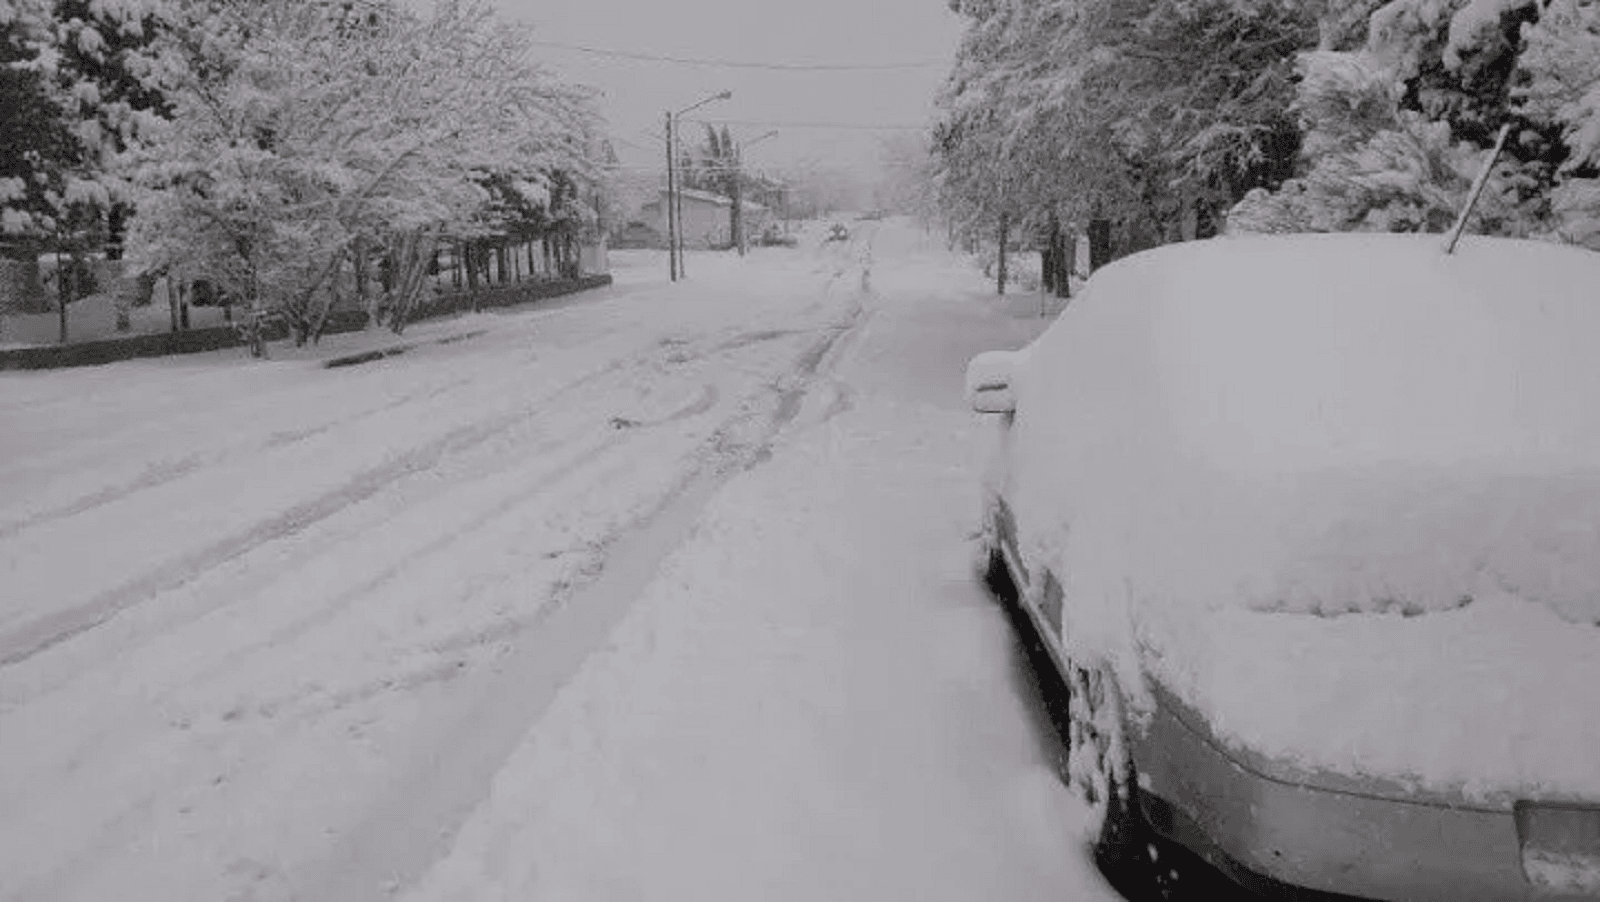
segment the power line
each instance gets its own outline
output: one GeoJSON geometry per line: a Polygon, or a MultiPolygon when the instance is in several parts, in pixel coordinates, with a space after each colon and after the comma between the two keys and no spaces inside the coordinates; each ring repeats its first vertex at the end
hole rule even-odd
{"type": "Polygon", "coordinates": [[[713,120],[696,120],[696,121],[719,124],[790,128],[827,129],[881,131],[925,131],[929,126],[897,123],[887,124],[857,123],[814,121],[800,121],[745,119],[719,119],[713,120]]]}
{"type": "MultiPolygon", "coordinates": [[[[756,167],[746,164],[733,164],[709,163],[702,161],[687,162],[680,166],[680,170],[690,170],[706,172],[734,172],[757,173],[765,171],[765,167],[756,167]]],[[[623,172],[660,173],[666,168],[662,165],[619,165],[606,167],[612,171],[623,172]]]]}
{"type": "Polygon", "coordinates": [[[705,67],[804,72],[889,71],[945,68],[950,65],[949,60],[877,64],[863,64],[845,63],[835,64],[769,63],[765,62],[683,57],[616,50],[552,41],[532,40],[531,45],[568,50],[615,58],[705,67]]]}
{"type": "MultiPolygon", "coordinates": [[[[647,147],[635,141],[620,135],[610,135],[611,140],[624,145],[642,151],[653,152],[657,148],[647,147]]],[[[664,136],[656,136],[656,140],[664,140],[664,136]]]]}

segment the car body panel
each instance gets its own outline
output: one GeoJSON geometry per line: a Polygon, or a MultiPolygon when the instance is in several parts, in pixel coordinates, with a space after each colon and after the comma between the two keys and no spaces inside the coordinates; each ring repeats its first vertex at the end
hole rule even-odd
{"type": "MultiPolygon", "coordinates": [[[[1225,747],[1205,725],[1202,717],[1156,683],[1155,715],[1129,727],[1128,740],[1146,822],[1158,833],[1189,848],[1246,886],[1303,888],[1334,897],[1404,900],[1411,902],[1592,902],[1594,896],[1540,891],[1522,873],[1517,815],[1510,808],[1475,805],[1443,795],[1396,798],[1403,788],[1387,781],[1359,779],[1340,774],[1309,774],[1240,749],[1225,747]]],[[[1030,573],[1017,550],[1015,520],[1002,496],[993,501],[990,530],[1018,588],[1018,600],[1057,671],[1065,676],[1070,666],[1062,635],[1060,581],[1045,567],[1030,573]]]]}
{"type": "Polygon", "coordinates": [[[1560,898],[1536,893],[1521,872],[1517,826],[1512,812],[1397,800],[1279,780],[1243,766],[1226,750],[1185,722],[1194,718],[1171,694],[1158,690],[1158,709],[1145,728],[1131,736],[1130,745],[1143,792],[1171,809],[1148,818],[1153,827],[1203,855],[1219,852],[1250,871],[1291,885],[1361,897],[1429,902],[1560,898]]]}

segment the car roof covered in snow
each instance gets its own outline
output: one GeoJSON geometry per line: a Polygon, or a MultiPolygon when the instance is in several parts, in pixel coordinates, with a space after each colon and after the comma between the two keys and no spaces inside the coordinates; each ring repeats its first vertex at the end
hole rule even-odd
{"type": "Polygon", "coordinates": [[[1127,258],[1098,273],[1090,288],[1090,304],[1115,303],[1124,338],[1142,346],[1131,356],[1151,369],[1173,430],[1217,461],[1248,468],[1301,470],[1348,463],[1558,459],[1600,462],[1600,253],[1540,242],[1467,237],[1447,256],[1438,235],[1342,234],[1233,237],[1168,246],[1127,258]]]}

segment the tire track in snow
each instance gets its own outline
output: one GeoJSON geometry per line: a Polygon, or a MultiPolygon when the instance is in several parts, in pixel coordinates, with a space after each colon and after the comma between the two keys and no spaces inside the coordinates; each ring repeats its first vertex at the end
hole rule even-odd
{"type": "Polygon", "coordinates": [[[865,318],[859,303],[798,355],[782,379],[768,387],[765,403],[730,418],[704,443],[699,465],[636,523],[606,543],[603,562],[593,579],[531,616],[537,627],[518,631],[511,649],[494,670],[460,677],[473,682],[475,703],[462,709],[445,745],[415,750],[403,777],[392,781],[397,789],[371,809],[362,826],[339,839],[309,882],[309,897],[378,902],[416,880],[448,852],[456,833],[486,793],[501,765],[592,651],[599,648],[654,576],[662,561],[688,537],[704,507],[729,479],[769,459],[775,444],[800,413],[807,390],[827,377],[825,368],[865,318]]]}
{"type": "Polygon", "coordinates": [[[274,432],[263,439],[211,452],[155,462],[133,479],[104,487],[61,505],[0,523],[0,540],[45,523],[80,515],[148,489],[168,484],[207,467],[225,464],[234,460],[295,444],[337,428],[375,416],[420,400],[429,400],[454,390],[472,381],[470,377],[457,379],[425,390],[414,391],[379,406],[300,430],[274,432]]]}
{"type": "MultiPolygon", "coordinates": [[[[267,718],[213,746],[209,754],[225,778],[247,749],[268,743],[292,721],[302,736],[337,711],[362,723],[354,707],[379,697],[448,682],[451,699],[466,701],[462,714],[453,702],[441,713],[466,725],[437,732],[448,747],[432,747],[410,764],[412,770],[384,782],[407,798],[383,803],[388,806],[354,833],[388,843],[392,817],[415,805],[453,805],[460,813],[441,820],[426,812],[407,822],[420,841],[430,838],[440,823],[454,827],[463,821],[481,794],[457,795],[463,766],[470,778],[478,766],[485,782],[571,672],[602,639],[636,593],[615,588],[650,578],[656,563],[682,539],[704,503],[732,475],[763,460],[767,446],[801,406],[781,403],[778,385],[769,385],[755,396],[765,401],[730,417],[690,455],[701,465],[663,493],[664,500],[635,527],[590,549],[607,560],[596,578],[528,614],[461,636],[445,637],[438,645],[502,643],[514,650],[508,655],[474,656],[490,666],[461,667],[456,661],[420,656],[399,672],[385,673],[322,695],[316,691],[253,699],[249,709],[232,715],[231,724],[259,711],[267,718]],[[547,676],[555,682],[531,684],[532,701],[545,700],[523,720],[519,716],[532,680],[547,676]],[[499,743],[484,743],[484,731],[501,736],[499,743]],[[620,607],[597,607],[597,597],[620,607]]],[[[186,792],[189,778],[172,770],[172,764],[190,759],[159,744],[184,741],[169,734],[153,748],[127,747],[118,766],[134,768],[110,783],[151,787],[142,801],[104,821],[88,848],[29,886],[42,887],[71,882],[76,862],[115,852],[153,815],[149,800],[186,792]]],[[[336,856],[327,865],[337,883],[333,891],[301,893],[302,898],[383,898],[375,881],[358,887],[347,870],[351,861],[370,862],[370,854],[363,846],[350,856],[336,856]]],[[[798,356],[785,375],[810,380],[852,323],[840,323],[828,329],[798,356]]],[[[113,724],[71,747],[86,751],[117,743],[123,733],[113,724]]],[[[137,720],[155,710],[184,710],[164,690],[144,707],[123,714],[137,720]]],[[[307,886],[298,871],[263,870],[276,885],[301,889],[307,886]]],[[[600,443],[650,442],[646,431],[611,433],[600,443]]],[[[782,397],[804,389],[786,378],[782,397]]],[[[202,684],[221,677],[190,674],[202,684]]],[[[242,656],[230,648],[227,660],[237,663],[242,656]]],[[[458,538],[471,540],[473,530],[464,530],[458,538]]],[[[574,453],[572,462],[594,460],[574,453]]],[[[432,551],[446,551],[448,538],[432,551]]]]}
{"type": "MultiPolygon", "coordinates": [[[[627,440],[627,436],[612,431],[598,440],[588,442],[564,455],[557,465],[541,472],[517,491],[505,495],[493,505],[478,512],[454,531],[433,537],[423,544],[408,548],[397,560],[360,583],[345,589],[310,615],[236,649],[230,660],[218,662],[217,666],[200,674],[201,679],[216,675],[219,668],[231,666],[237,658],[272,649],[297,638],[340,615],[353,603],[399,578],[412,568],[474,538],[477,530],[502,517],[576,472],[608,456],[627,440]]],[[[556,440],[534,450],[532,454],[537,457],[573,444],[567,440],[556,440]]],[[[436,488],[430,499],[459,488],[459,483],[447,483],[436,488]]],[[[501,475],[502,469],[477,473],[468,478],[479,480],[501,475]]]]}
{"type": "MultiPolygon", "coordinates": [[[[511,635],[527,626],[531,618],[521,617],[493,623],[465,634],[454,634],[406,651],[404,667],[371,673],[358,682],[332,687],[298,683],[290,691],[272,696],[251,696],[248,705],[227,710],[192,711],[182,697],[192,685],[223,685],[233,670],[254,666],[246,660],[259,652],[284,651],[294,634],[305,633],[316,624],[296,623],[264,641],[254,636],[250,646],[226,648],[211,667],[167,674],[160,686],[147,686],[136,705],[118,707],[115,719],[59,748],[44,751],[45,758],[88,761],[97,750],[122,746],[114,767],[130,768],[112,783],[146,788],[148,798],[183,795],[193,775],[173,769],[193,756],[148,749],[148,743],[125,745],[130,726],[160,716],[180,717],[187,732],[191,715],[198,730],[219,713],[229,732],[204,741],[210,757],[231,761],[255,761],[246,770],[257,771],[259,749],[272,746],[284,732],[301,735],[319,728],[326,716],[384,695],[411,692],[464,675],[469,659],[456,654],[511,635]],[[260,717],[260,723],[239,733],[240,724],[260,717]]],[[[448,545],[479,540],[482,525],[495,520],[517,519],[516,505],[562,479],[563,474],[586,469],[607,458],[607,451],[644,437],[606,432],[601,440],[567,453],[555,472],[546,472],[538,485],[529,485],[499,503],[497,510],[477,511],[466,526],[435,539],[427,549],[405,551],[401,565],[386,576],[393,578],[431,555],[441,567],[448,567],[448,545]]],[[[139,833],[134,827],[151,813],[148,803],[129,807],[111,798],[120,810],[101,827],[80,859],[94,860],[94,848],[114,848],[139,833]]],[[[46,809],[58,800],[45,795],[37,798],[0,798],[0,810],[46,809]]],[[[564,487],[564,496],[581,497],[607,474],[593,471],[583,483],[564,487]]],[[[53,885],[71,872],[71,863],[56,868],[55,876],[37,885],[53,885]]],[[[345,593],[341,609],[362,597],[361,589],[345,593]]],[[[312,619],[326,619],[341,612],[321,608],[312,619]]],[[[169,735],[153,740],[159,743],[187,741],[169,735]]]]}
{"type": "MultiPolygon", "coordinates": [[[[660,353],[664,346],[657,344],[627,354],[511,412],[463,426],[384,465],[364,471],[341,486],[126,583],[93,596],[84,603],[34,619],[0,637],[0,667],[15,665],[100,625],[136,604],[178,588],[267,544],[294,536],[350,507],[366,501],[409,476],[436,469],[447,456],[472,449],[510,431],[545,404],[660,353]]],[[[100,498],[69,513],[81,513],[145,489],[159,487],[212,465],[278,447],[271,443],[195,461],[100,498]]],[[[673,346],[683,362],[738,350],[753,344],[796,334],[793,329],[744,333],[684,356],[684,349],[673,346]]],[[[696,416],[713,408],[719,395],[714,386],[705,386],[689,404],[660,418],[626,425],[656,426],[696,416]]],[[[465,378],[412,393],[335,425],[341,425],[374,416],[417,400],[432,400],[474,380],[465,378]]],[[[325,424],[295,437],[298,442],[332,427],[325,424]]],[[[817,362],[802,360],[801,369],[811,371],[817,362]]],[[[0,529],[0,540],[21,528],[0,529]]],[[[708,337],[689,345],[710,342],[708,337]]]]}
{"type": "MultiPolygon", "coordinates": [[[[247,750],[272,744],[291,722],[304,732],[319,729],[325,717],[389,694],[417,692],[432,684],[452,681],[463,675],[467,661],[453,653],[468,652],[475,663],[486,661],[474,649],[489,643],[511,638],[537,618],[521,616],[442,638],[415,649],[398,671],[382,672],[324,694],[317,685],[273,697],[253,699],[248,707],[220,713],[229,726],[226,741],[206,740],[209,757],[237,760],[233,749],[260,764],[247,750]],[[240,734],[236,723],[261,713],[267,721],[240,734]]],[[[471,521],[436,539],[421,549],[406,549],[400,566],[382,576],[391,580],[427,558],[447,559],[452,544],[479,539],[482,524],[516,517],[517,505],[554,484],[562,484],[561,495],[581,499],[617,469],[594,466],[618,447],[652,441],[642,432],[616,432],[596,425],[588,434],[599,438],[575,449],[576,439],[547,442],[543,450],[562,449],[559,461],[522,446],[494,451],[495,462],[515,457],[526,468],[531,459],[541,472],[535,482],[521,486],[518,472],[509,474],[520,491],[499,501],[492,510],[474,510],[471,521]],[[567,485],[564,477],[581,470],[591,470],[580,485],[567,485]]],[[[153,751],[138,745],[124,748],[116,765],[137,767],[111,782],[146,787],[145,801],[129,806],[118,803],[118,812],[98,827],[86,851],[74,857],[74,861],[93,860],[97,849],[115,853],[137,833],[136,824],[164,813],[152,810],[150,799],[190,793],[188,778],[171,767],[193,756],[153,751]],[[142,764],[128,763],[131,755],[142,764]]],[[[87,762],[83,754],[124,743],[129,725],[149,720],[155,712],[184,712],[182,730],[189,730],[187,707],[180,696],[186,685],[221,683],[231,671],[213,666],[201,672],[189,670],[167,674],[165,688],[147,687],[138,705],[119,708],[116,720],[45,756],[87,762]]],[[[427,497],[453,493],[464,482],[480,482],[506,470],[500,466],[484,473],[481,461],[467,460],[441,485],[427,484],[427,497]]],[[[218,661],[234,668],[255,652],[273,649],[316,626],[303,622],[247,648],[228,648],[218,661]]],[[[684,405],[672,410],[667,418],[682,419],[716,400],[715,386],[705,386],[684,405]]],[[[71,881],[75,865],[67,861],[41,882],[26,881],[29,885],[44,886],[71,881]]],[[[45,797],[29,801],[10,798],[0,809],[16,806],[15,811],[47,807],[52,803],[45,797]]],[[[343,608],[364,594],[360,588],[345,593],[343,608]]],[[[325,620],[341,612],[320,609],[312,619],[325,620]]],[[[408,499],[403,511],[416,512],[408,499]]]]}
{"type": "MultiPolygon", "coordinates": [[[[536,454],[537,431],[573,433],[566,425],[551,426],[547,413],[530,404],[530,420],[494,437],[463,458],[447,452],[440,464],[420,472],[417,479],[406,484],[404,475],[361,505],[335,520],[325,519],[245,553],[228,566],[215,568],[173,595],[160,598],[113,627],[10,671],[18,688],[35,689],[40,679],[73,678],[66,668],[89,664],[98,672],[92,681],[73,680],[69,691],[30,707],[32,735],[65,747],[85,738],[79,729],[101,725],[103,717],[94,706],[95,689],[138,675],[137,688],[128,695],[133,705],[113,705],[104,712],[115,715],[135,706],[144,716],[129,728],[98,734],[97,743],[82,742],[83,756],[73,756],[80,777],[70,780],[80,787],[86,802],[92,793],[106,800],[83,807],[62,803],[60,783],[54,790],[34,778],[46,773],[50,752],[28,757],[42,766],[28,768],[28,776],[14,772],[17,787],[34,786],[29,805],[4,806],[23,819],[30,807],[40,812],[56,806],[64,813],[54,828],[62,834],[59,859],[51,845],[48,856],[29,856],[61,864],[56,878],[27,884],[40,891],[36,896],[55,895],[55,890],[76,888],[92,897],[104,897],[104,891],[123,873],[135,887],[163,879],[174,885],[216,887],[219,891],[199,893],[188,897],[239,898],[256,891],[264,898],[298,892],[301,898],[341,898],[339,894],[305,894],[303,882],[278,879],[251,884],[257,877],[241,874],[236,881],[207,882],[198,872],[211,866],[204,852],[235,849],[261,863],[261,874],[277,877],[303,872],[297,864],[310,861],[311,848],[280,860],[271,856],[267,830],[289,824],[314,830],[323,822],[306,819],[306,811],[277,810],[264,788],[276,783],[292,794],[297,783],[283,780],[295,761],[314,774],[323,765],[312,766],[319,741],[306,738],[315,732],[327,739],[345,727],[384,733],[382,750],[402,755],[419,744],[417,738],[434,739],[431,723],[420,730],[406,721],[412,702],[394,695],[409,695],[408,686],[436,700],[422,711],[433,722],[446,722],[462,715],[456,708],[457,700],[470,704],[477,699],[453,662],[437,663],[454,649],[464,649],[474,675],[489,674],[489,683],[499,680],[500,654],[532,632],[544,633],[546,611],[571,606],[561,602],[572,589],[558,588],[558,597],[545,590],[551,573],[565,581],[575,559],[587,564],[605,555],[611,559],[613,573],[636,554],[636,546],[623,547],[626,535],[614,542],[583,543],[567,549],[582,556],[560,560],[558,568],[531,569],[528,577],[515,577],[505,588],[518,589],[523,578],[537,595],[554,602],[525,616],[455,633],[430,630],[422,636],[428,646],[404,634],[397,651],[442,651],[442,656],[396,654],[386,662],[394,667],[352,667],[329,687],[330,693],[287,699],[275,690],[299,676],[281,665],[302,666],[306,647],[316,646],[316,655],[333,648],[339,637],[353,635],[349,629],[323,630],[311,626],[309,641],[301,640],[295,649],[260,655],[241,670],[224,670],[218,682],[248,690],[239,697],[249,703],[259,688],[266,688],[269,702],[279,702],[274,719],[240,729],[214,720],[226,706],[209,704],[215,700],[230,702],[231,690],[185,692],[183,681],[201,667],[231,655],[234,641],[225,624],[278,626],[287,622],[286,617],[254,615],[188,628],[185,623],[240,601],[231,590],[237,585],[246,589],[242,610],[249,610],[251,597],[261,598],[253,580],[271,578],[273,574],[249,575],[260,563],[297,572],[303,562],[330,548],[329,540],[347,552],[346,539],[362,537],[367,528],[380,523],[388,511],[412,512],[415,501],[440,493],[451,493],[476,480],[504,458],[536,454]],[[179,856],[129,851],[131,847],[155,840],[178,841],[186,837],[181,823],[189,817],[186,806],[192,802],[197,807],[192,824],[216,828],[210,841],[190,836],[194,846],[179,856]],[[87,812],[116,810],[105,823],[112,825],[96,846],[80,847],[72,837],[85,826],[102,823],[87,812]],[[231,812],[249,812],[258,809],[241,820],[263,820],[268,829],[233,827],[221,818],[231,812]],[[217,801],[208,783],[215,774],[229,786],[225,801],[217,801]],[[175,869],[169,878],[155,878],[141,869],[170,865],[175,869]],[[208,638],[224,638],[227,649],[204,649],[208,638]],[[87,714],[77,724],[61,716],[71,710],[87,714]],[[184,648],[189,641],[201,645],[192,661],[184,648]],[[97,660],[107,651],[115,658],[107,665],[97,660]],[[150,807],[148,799],[174,800],[150,807]],[[148,676],[163,685],[150,686],[148,676]],[[160,662],[176,659],[170,667],[160,662]]],[[[735,348],[723,340],[740,332],[721,328],[698,335],[678,347],[689,352],[681,362],[690,364],[688,370],[666,373],[672,380],[667,390],[642,391],[637,395],[612,390],[620,380],[609,380],[598,390],[605,403],[593,404],[587,391],[577,402],[553,406],[588,409],[590,417],[563,414],[554,419],[571,424],[618,411],[637,418],[642,426],[655,426],[717,411],[687,426],[651,435],[647,429],[601,432],[643,450],[672,435],[674,455],[686,463],[700,459],[706,472],[719,474],[732,464],[747,464],[760,445],[761,415],[748,417],[753,423],[726,426],[712,442],[706,435],[729,414],[745,415],[754,406],[770,413],[775,396],[764,383],[805,345],[809,371],[821,365],[823,354],[813,354],[808,342],[818,335],[816,305],[792,307],[774,325],[805,321],[806,327],[788,330],[798,337],[780,343],[740,351],[756,342],[738,341],[735,348]],[[696,394],[697,384],[688,379],[705,366],[729,375],[696,394]],[[729,397],[728,386],[737,384],[737,396],[729,397]]],[[[651,498],[667,495],[678,505],[685,489],[674,487],[682,468],[663,468],[660,479],[652,478],[651,498]]],[[[492,392],[523,394],[543,380],[524,376],[520,385],[515,379],[490,379],[492,392]]],[[[419,558],[430,571],[442,572],[453,556],[448,545],[419,558]]],[[[604,489],[604,477],[622,474],[613,457],[602,473],[589,470],[578,478],[604,489]]],[[[387,590],[341,618],[342,626],[359,620],[377,608],[387,590]]],[[[450,415],[433,429],[459,424],[466,418],[435,403],[421,418],[450,415]]],[[[390,562],[386,538],[373,537],[375,555],[361,555],[381,564],[390,562]]],[[[628,374],[627,383],[659,381],[660,374],[636,368],[628,374]]],[[[505,542],[516,530],[509,523],[503,528],[491,528],[488,542],[505,542]]],[[[363,813],[364,806],[338,809],[340,802],[324,809],[336,818],[363,813]]],[[[311,460],[330,440],[312,442],[297,459],[311,460]]],[[[218,531],[190,536],[190,550],[220,536],[218,531]]],[[[587,505],[580,490],[563,483],[561,495],[587,505]]],[[[600,519],[584,516],[611,534],[620,518],[600,519]]],[[[553,548],[561,544],[531,536],[530,549],[553,548]]],[[[584,585],[595,573],[587,566],[572,583],[584,585]]],[[[139,505],[148,508],[155,499],[170,497],[167,491],[147,496],[139,505]]],[[[27,745],[28,730],[11,733],[14,744],[27,745]]],[[[71,779],[72,768],[50,767],[47,772],[71,779]]],[[[398,573],[393,580],[409,582],[418,572],[409,570],[398,573]]],[[[239,630],[239,640],[251,641],[258,635],[252,630],[239,630]]],[[[267,455],[251,465],[270,467],[273,456],[267,455]]],[[[519,473],[496,481],[512,488],[519,473]]],[[[359,567],[355,577],[363,578],[378,568],[359,567]]],[[[486,485],[477,489],[480,497],[499,490],[486,485]]],[[[296,614],[306,613],[313,605],[295,603],[296,614]]],[[[565,356],[575,349],[570,344],[554,346],[565,356]]],[[[238,527],[258,525],[240,517],[233,518],[238,527]]],[[[318,579],[301,579],[298,585],[315,588],[318,579]]],[[[331,441],[354,441],[343,433],[335,432],[331,441]]],[[[169,892],[151,897],[182,898],[185,893],[169,892]]],[[[389,764],[382,763],[383,784],[388,785],[389,764]]],[[[326,572],[337,553],[318,564],[326,572]]],[[[500,586],[485,584],[485,592],[502,593],[500,586]]],[[[436,775],[454,781],[454,771],[440,771],[436,775]]],[[[497,602],[496,598],[478,606],[487,612],[497,602]]],[[[304,499],[308,492],[297,498],[280,496],[280,503],[304,499]]],[[[564,447],[550,456],[566,456],[573,449],[564,447]]],[[[506,692],[517,695],[516,687],[500,683],[506,692]]],[[[363,464],[394,462],[376,460],[369,454],[363,464]]],[[[427,436],[427,430],[411,429],[407,433],[427,436]]],[[[288,589],[275,597],[291,601],[288,589]]],[[[749,333],[759,341],[767,340],[764,333],[749,333]]],[[[621,350],[617,341],[607,341],[604,345],[621,350]]],[[[837,311],[837,296],[826,305],[837,311]]],[[[124,580],[140,571],[122,571],[124,580]]],[[[448,741],[452,736],[439,732],[437,739],[448,741]]],[[[485,707],[487,717],[496,715],[492,706],[485,707]]],[[[335,488],[325,479],[319,489],[335,488]]],[[[522,611],[523,607],[512,605],[506,611],[522,611]]],[[[360,782],[352,770],[350,783],[360,782]]],[[[577,440],[596,436],[588,431],[577,440]]],[[[632,505],[627,516],[642,508],[632,505]]],[[[395,780],[397,792],[406,784],[395,780]]],[[[659,517],[649,521],[659,529],[659,517]]],[[[353,474],[338,473],[340,481],[353,474]]],[[[759,321],[746,329],[767,325],[759,321]]],[[[605,501],[595,509],[612,507],[605,501]]],[[[669,328],[684,328],[676,321],[669,328]]]]}
{"type": "Polygon", "coordinates": [[[638,361],[649,354],[648,349],[618,359],[512,411],[460,426],[379,466],[362,471],[338,487],[266,519],[249,528],[161,566],[143,576],[97,594],[85,602],[37,618],[0,637],[0,668],[17,664],[100,625],[130,607],[183,586],[207,572],[239,558],[262,545],[293,536],[347,508],[371,498],[403,478],[435,468],[447,455],[469,450],[502,435],[537,413],[539,406],[638,361]]]}

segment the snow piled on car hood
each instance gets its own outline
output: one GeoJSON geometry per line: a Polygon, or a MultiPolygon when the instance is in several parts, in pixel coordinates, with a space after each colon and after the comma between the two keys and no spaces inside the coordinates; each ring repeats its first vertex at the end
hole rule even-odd
{"type": "MultiPolygon", "coordinates": [[[[1212,624],[1291,624],[1303,636],[1345,636],[1343,641],[1240,643],[1284,672],[1254,674],[1293,696],[1311,684],[1344,686],[1349,692],[1305,693],[1307,714],[1275,734],[1266,713],[1233,735],[1276,752],[1319,760],[1340,730],[1353,729],[1399,756],[1343,756],[1379,773],[1445,786],[1474,773],[1519,779],[1516,769],[1485,764],[1510,747],[1417,759],[1406,752],[1459,720],[1489,733],[1518,722],[1521,737],[1564,736],[1567,701],[1600,710],[1600,682],[1592,678],[1600,625],[1600,353],[1600,256],[1583,250],[1491,239],[1466,239],[1453,257],[1440,253],[1437,236],[1340,235],[1232,238],[1169,247],[1131,257],[1102,271],[1020,365],[1012,498],[1033,556],[1057,572],[1070,603],[1065,639],[1077,654],[1109,654],[1139,708],[1154,702],[1139,690],[1143,661],[1162,660],[1167,676],[1210,717],[1227,701],[1249,709],[1248,681],[1227,681],[1205,669],[1214,658],[1234,656],[1223,639],[1204,645],[1212,624]],[[1554,681],[1516,692],[1464,677],[1475,665],[1444,637],[1449,623],[1488,624],[1486,611],[1539,629],[1513,633],[1528,645],[1506,659],[1554,681]],[[1350,721],[1364,716],[1398,729],[1407,720],[1367,706],[1386,693],[1393,705],[1438,706],[1419,729],[1382,734],[1350,721]],[[1362,674],[1401,664],[1370,658],[1405,656],[1394,683],[1365,683],[1362,674]],[[1333,684],[1306,674],[1346,675],[1333,684]]],[[[1572,758],[1560,784],[1600,793],[1600,769],[1572,758]]],[[[1559,754],[1593,758],[1591,740],[1559,754]]]]}
{"type": "Polygon", "coordinates": [[[1245,607],[1258,610],[1335,616],[1358,613],[1422,614],[1466,607],[1487,592],[1513,594],[1525,602],[1541,604],[1575,626],[1600,631],[1600,468],[1587,468],[1528,475],[1486,465],[1427,468],[1407,463],[1251,479],[1215,470],[1202,478],[1199,469],[1152,478],[1116,517],[1131,546],[1116,550],[1145,603],[1245,607]]]}
{"type": "Polygon", "coordinates": [[[1224,742],[1307,772],[1372,777],[1507,810],[1516,799],[1600,801],[1600,708],[1595,699],[1600,682],[1600,630],[1576,630],[1546,609],[1509,594],[1486,590],[1471,606],[1418,618],[1396,614],[1325,618],[1239,609],[1168,611],[1140,623],[1147,668],[1157,680],[1204,714],[1210,729],[1224,742]]]}

